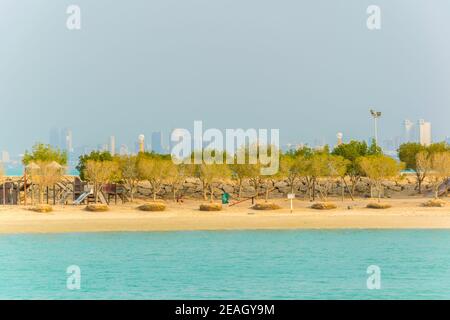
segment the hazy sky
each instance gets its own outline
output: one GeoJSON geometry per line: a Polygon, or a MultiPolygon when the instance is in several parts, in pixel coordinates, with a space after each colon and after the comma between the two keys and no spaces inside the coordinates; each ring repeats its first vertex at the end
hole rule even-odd
{"type": "Polygon", "coordinates": [[[368,110],[370,105],[384,113],[380,123],[380,140],[402,134],[402,122],[406,117],[416,122],[420,117],[431,121],[435,140],[450,136],[450,1],[396,0],[309,0],[113,0],[0,0],[0,106],[2,121],[0,128],[0,148],[18,154],[38,140],[47,142],[51,127],[70,127],[73,131],[75,145],[106,143],[109,135],[114,134],[118,145],[134,141],[140,132],[149,136],[152,131],[168,131],[174,127],[192,128],[193,120],[203,120],[205,127],[228,128],[279,128],[282,142],[311,142],[322,138],[334,144],[336,132],[342,131],[345,138],[367,139],[373,132],[368,110]],[[371,3],[381,6],[382,30],[371,31],[366,28],[366,9],[371,3]],[[71,31],[66,28],[66,7],[75,3],[81,7],[81,30],[71,31]]]}

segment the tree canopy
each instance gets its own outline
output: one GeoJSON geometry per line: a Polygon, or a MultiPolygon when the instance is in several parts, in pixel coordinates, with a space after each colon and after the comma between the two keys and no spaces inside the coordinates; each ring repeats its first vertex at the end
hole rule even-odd
{"type": "Polygon", "coordinates": [[[49,163],[53,161],[63,166],[67,165],[68,159],[67,152],[61,150],[57,148],[53,148],[51,145],[47,144],[40,143],[36,143],[32,148],[31,152],[26,151],[22,160],[23,165],[27,165],[31,163],[31,162],[35,162],[39,161],[43,162],[47,162],[49,163]]]}

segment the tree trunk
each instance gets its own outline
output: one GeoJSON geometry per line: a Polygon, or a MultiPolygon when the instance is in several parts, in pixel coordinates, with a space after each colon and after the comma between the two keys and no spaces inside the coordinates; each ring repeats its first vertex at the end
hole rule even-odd
{"type": "Polygon", "coordinates": [[[259,190],[258,186],[258,182],[255,180],[254,179],[253,183],[255,191],[255,198],[258,199],[259,190]]]}
{"type": "Polygon", "coordinates": [[[315,201],[316,185],[316,181],[317,180],[313,179],[312,192],[312,200],[315,201]]]}
{"type": "Polygon", "coordinates": [[[353,185],[352,184],[352,189],[351,191],[347,184],[344,178],[343,182],[344,181],[345,186],[349,192],[352,202],[353,200],[354,202],[353,191],[354,193],[353,189],[353,185]]]}
{"type": "Polygon", "coordinates": [[[418,193],[421,194],[422,194],[422,180],[420,176],[417,176],[418,182],[418,193]]]}
{"type": "Polygon", "coordinates": [[[95,195],[94,202],[96,205],[98,201],[98,197],[99,187],[97,185],[94,185],[94,193],[95,195]]]}
{"type": "Polygon", "coordinates": [[[382,202],[381,201],[381,199],[382,187],[381,182],[378,187],[378,203],[382,202]]]}
{"type": "Polygon", "coordinates": [[[212,204],[213,200],[214,194],[214,189],[212,183],[210,186],[210,201],[212,204]]]}
{"type": "Polygon", "coordinates": [[[240,181],[239,184],[238,194],[238,198],[240,199],[242,195],[242,181],[240,181]]]}
{"type": "Polygon", "coordinates": [[[351,187],[351,196],[352,200],[354,200],[353,195],[355,194],[356,184],[358,180],[356,177],[352,177],[354,178],[351,178],[351,184],[352,182],[351,187]]]}
{"type": "Polygon", "coordinates": [[[269,194],[269,189],[267,185],[266,187],[265,202],[268,202],[269,194]]]}
{"type": "Polygon", "coordinates": [[[42,186],[39,186],[39,204],[42,204],[43,202],[43,190],[42,186]]]}

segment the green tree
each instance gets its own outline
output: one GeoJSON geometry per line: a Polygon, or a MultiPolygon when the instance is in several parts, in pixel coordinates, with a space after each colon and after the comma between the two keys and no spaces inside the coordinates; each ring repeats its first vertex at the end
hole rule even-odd
{"type": "Polygon", "coordinates": [[[238,190],[238,198],[241,198],[242,194],[242,186],[244,181],[248,179],[249,180],[256,174],[256,170],[255,165],[249,163],[249,148],[243,147],[239,149],[237,153],[243,153],[243,159],[240,159],[237,154],[233,154],[233,163],[228,165],[230,170],[231,178],[237,182],[238,190]]]}
{"type": "Polygon", "coordinates": [[[172,189],[173,200],[176,201],[178,192],[182,189],[183,185],[183,184],[188,177],[192,176],[192,166],[187,164],[182,163],[177,165],[176,166],[173,162],[168,171],[167,179],[166,179],[169,184],[171,185],[172,189]]]}
{"type": "Polygon", "coordinates": [[[400,174],[400,170],[404,167],[403,163],[399,163],[394,159],[390,157],[383,155],[371,155],[359,158],[358,162],[366,176],[370,179],[372,184],[375,185],[378,191],[378,202],[380,202],[382,194],[384,190],[383,183],[384,180],[388,180],[398,176],[400,174]]]}
{"type": "Polygon", "coordinates": [[[86,170],[87,162],[90,160],[102,162],[103,161],[113,161],[113,157],[110,152],[106,151],[93,151],[89,154],[83,155],[79,157],[79,161],[76,167],[80,175],[80,179],[85,180],[86,180],[85,172],[86,170]]]}
{"type": "Polygon", "coordinates": [[[326,153],[319,152],[314,155],[310,158],[310,162],[308,170],[310,175],[314,181],[315,185],[319,192],[320,198],[327,201],[329,193],[333,184],[337,178],[343,178],[346,173],[348,162],[349,161],[340,156],[331,155],[326,153]]]}
{"type": "Polygon", "coordinates": [[[111,160],[106,160],[102,161],[98,160],[87,160],[83,174],[87,181],[91,182],[94,186],[94,191],[95,203],[99,202],[98,201],[98,196],[102,189],[105,184],[114,181],[120,175],[118,163],[111,160]]]}
{"type": "Polygon", "coordinates": [[[371,144],[368,149],[368,155],[382,155],[383,153],[381,147],[378,146],[375,139],[372,139],[371,144]]]}
{"type": "Polygon", "coordinates": [[[431,155],[431,167],[433,171],[431,175],[434,183],[434,191],[436,200],[439,196],[439,190],[442,184],[448,180],[450,176],[450,151],[446,151],[444,152],[436,152],[431,155]]]}
{"type": "MultiPolygon", "coordinates": [[[[360,180],[363,173],[358,163],[358,158],[363,157],[369,154],[369,149],[365,141],[355,141],[353,140],[348,143],[338,145],[332,152],[333,155],[340,156],[347,160],[348,160],[347,166],[346,173],[350,180],[351,188],[348,188],[350,195],[352,199],[355,191],[356,185],[360,180]]],[[[347,183],[343,177],[343,182],[346,186],[347,183]]]]}
{"type": "Polygon", "coordinates": [[[142,180],[146,180],[150,183],[152,191],[153,199],[155,201],[157,197],[157,194],[161,191],[163,184],[168,178],[170,176],[173,164],[171,160],[166,160],[159,157],[144,157],[139,160],[138,165],[139,176],[140,176],[142,180]]]}
{"type": "Polygon", "coordinates": [[[225,164],[216,164],[218,163],[208,164],[204,163],[199,166],[199,172],[201,177],[205,184],[209,189],[210,198],[210,202],[213,202],[214,196],[214,184],[225,180],[230,177],[230,172],[228,166],[225,164]]]}
{"type": "Polygon", "coordinates": [[[242,189],[243,183],[245,180],[250,178],[250,171],[249,164],[240,164],[234,163],[229,165],[231,176],[234,181],[236,181],[238,188],[238,198],[241,198],[242,194],[242,189]]]}
{"type": "Polygon", "coordinates": [[[424,158],[425,154],[429,161],[433,154],[440,152],[444,152],[450,150],[449,146],[444,142],[439,143],[435,143],[428,146],[424,146],[418,143],[412,143],[405,143],[401,145],[398,150],[398,154],[400,161],[402,161],[407,169],[414,170],[416,176],[418,192],[422,194],[422,185],[429,172],[427,169],[427,159],[424,158]],[[417,161],[419,153],[423,153],[420,157],[420,162],[417,161]]]}
{"type": "MultiPolygon", "coordinates": [[[[414,143],[410,142],[411,143],[405,143],[401,145],[397,151],[399,159],[405,164],[406,169],[414,170],[416,175],[418,190],[419,193],[422,193],[422,184],[425,178],[427,172],[422,170],[418,170],[417,165],[417,156],[422,152],[421,160],[424,160],[423,156],[427,155],[428,158],[428,152],[426,147],[418,143],[414,143]]],[[[423,163],[423,161],[420,162],[423,163]]]]}
{"type": "Polygon", "coordinates": [[[49,163],[54,161],[60,165],[66,166],[68,159],[67,152],[59,150],[58,148],[54,148],[48,144],[36,143],[32,148],[31,152],[26,151],[21,162],[25,165],[31,164],[29,163],[34,162],[40,161],[49,163]]]}
{"type": "Polygon", "coordinates": [[[120,172],[120,175],[126,187],[129,192],[131,202],[135,201],[134,200],[134,194],[136,191],[140,178],[138,168],[138,157],[134,155],[124,155],[113,158],[118,163],[118,167],[120,172]]]}
{"type": "Polygon", "coordinates": [[[450,145],[445,142],[437,142],[439,143],[434,143],[430,144],[427,148],[427,150],[431,155],[437,153],[447,152],[450,151],[450,145]]]}
{"type": "Polygon", "coordinates": [[[65,169],[64,167],[55,161],[47,161],[37,160],[29,163],[26,167],[27,174],[29,178],[33,184],[38,186],[39,196],[39,204],[43,203],[43,196],[46,189],[53,186],[60,181],[64,173],[65,169]]]}
{"type": "Polygon", "coordinates": [[[287,180],[288,184],[290,187],[290,193],[294,193],[295,187],[301,177],[299,168],[300,164],[299,161],[300,157],[294,157],[286,154],[281,156],[280,166],[281,176],[287,180]]]}

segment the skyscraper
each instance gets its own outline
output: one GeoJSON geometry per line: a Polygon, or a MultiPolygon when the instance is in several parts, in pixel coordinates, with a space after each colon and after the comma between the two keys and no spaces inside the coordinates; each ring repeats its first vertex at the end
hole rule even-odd
{"type": "Polygon", "coordinates": [[[114,157],[115,153],[115,136],[111,135],[113,136],[110,136],[109,150],[112,156],[113,155],[114,157]]]}
{"type": "Polygon", "coordinates": [[[66,139],[66,146],[65,144],[66,150],[70,153],[74,152],[73,151],[73,140],[72,133],[71,129],[67,129],[66,132],[65,141],[66,139]]]}
{"type": "Polygon", "coordinates": [[[138,137],[138,152],[144,152],[145,150],[145,136],[142,134],[141,133],[138,137]]]}
{"type": "Polygon", "coordinates": [[[412,134],[413,126],[414,126],[413,122],[408,119],[404,120],[404,125],[405,141],[406,143],[411,142],[412,138],[412,134]]]}
{"type": "Polygon", "coordinates": [[[71,129],[67,128],[63,128],[57,135],[52,128],[51,137],[51,141],[58,137],[59,141],[58,145],[53,142],[49,143],[53,146],[60,148],[61,150],[65,150],[69,153],[71,153],[74,151],[73,148],[73,140],[72,133],[71,129]]]}
{"type": "Polygon", "coordinates": [[[343,142],[343,134],[342,132],[338,132],[336,136],[337,138],[337,145],[341,145],[343,142]]]}
{"type": "Polygon", "coordinates": [[[1,152],[1,155],[0,162],[5,163],[11,162],[10,161],[10,157],[9,152],[4,150],[4,151],[1,152]]]}
{"type": "Polygon", "coordinates": [[[161,154],[165,153],[164,152],[163,141],[163,136],[161,131],[157,131],[159,132],[153,132],[151,136],[151,150],[156,153],[161,154]]]}
{"type": "Polygon", "coordinates": [[[422,119],[418,121],[419,135],[419,143],[422,145],[426,146],[430,145],[432,141],[431,134],[431,123],[426,121],[422,119]]]}
{"type": "Polygon", "coordinates": [[[59,148],[60,148],[60,133],[58,128],[54,127],[50,130],[49,139],[49,143],[52,147],[59,148]]]}

